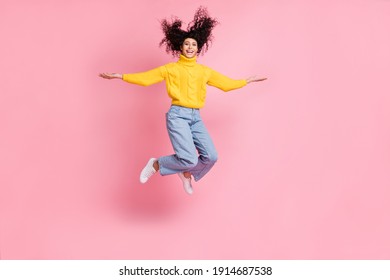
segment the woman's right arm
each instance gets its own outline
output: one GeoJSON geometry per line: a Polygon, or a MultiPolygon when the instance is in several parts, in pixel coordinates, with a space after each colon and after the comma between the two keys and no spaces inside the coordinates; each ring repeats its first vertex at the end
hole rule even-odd
{"type": "Polygon", "coordinates": [[[165,79],[166,73],[165,67],[163,66],[162,66],[145,72],[127,74],[111,73],[102,73],[98,75],[101,77],[107,79],[121,79],[126,82],[143,86],[147,86],[160,82],[165,79]]]}

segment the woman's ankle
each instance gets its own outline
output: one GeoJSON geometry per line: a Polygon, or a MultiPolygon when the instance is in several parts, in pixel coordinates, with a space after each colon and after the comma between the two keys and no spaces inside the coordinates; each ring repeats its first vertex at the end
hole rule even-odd
{"type": "Polygon", "coordinates": [[[153,164],[153,168],[157,171],[160,169],[159,164],[157,159],[153,164]]]}
{"type": "Polygon", "coordinates": [[[188,179],[192,178],[191,177],[191,173],[189,172],[183,172],[184,177],[188,179]]]}

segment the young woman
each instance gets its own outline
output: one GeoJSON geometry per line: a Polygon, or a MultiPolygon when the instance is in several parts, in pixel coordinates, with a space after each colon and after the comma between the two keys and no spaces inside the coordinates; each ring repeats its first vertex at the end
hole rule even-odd
{"type": "Polygon", "coordinates": [[[172,99],[172,104],[166,116],[167,129],[175,154],[150,159],[140,174],[140,180],[143,184],[154,174],[158,171],[163,175],[178,174],[183,183],[183,187],[188,194],[193,194],[191,176],[196,181],[200,180],[204,175],[208,173],[217,160],[217,153],[212,140],[201,118],[199,109],[204,106],[206,95],[206,85],[210,85],[225,91],[241,88],[249,83],[261,81],[267,79],[255,76],[239,80],[230,79],[206,66],[197,63],[196,59],[198,54],[203,54],[208,48],[212,38],[211,30],[219,23],[209,16],[206,8],[200,7],[196,12],[193,20],[188,26],[186,31],[181,29],[182,21],[175,18],[171,23],[166,20],[162,20],[162,28],[165,36],[159,45],[166,45],[166,51],[180,57],[177,62],[164,65],[146,72],[129,74],[109,73],[100,73],[101,77],[107,79],[119,79],[134,84],[146,86],[165,80],[169,97],[172,99]]]}

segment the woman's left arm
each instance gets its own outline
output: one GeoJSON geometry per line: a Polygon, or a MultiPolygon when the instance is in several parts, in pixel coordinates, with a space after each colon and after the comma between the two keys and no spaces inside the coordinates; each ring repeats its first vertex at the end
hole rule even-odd
{"type": "Polygon", "coordinates": [[[237,89],[242,87],[252,82],[262,81],[266,79],[267,78],[261,78],[257,76],[253,76],[246,79],[237,80],[233,79],[221,74],[218,72],[214,70],[209,68],[211,72],[207,84],[218,88],[224,91],[228,91],[237,89]]]}

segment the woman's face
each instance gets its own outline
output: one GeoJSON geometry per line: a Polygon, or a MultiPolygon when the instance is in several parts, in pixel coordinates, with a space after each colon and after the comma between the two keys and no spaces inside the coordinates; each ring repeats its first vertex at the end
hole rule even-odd
{"type": "Polygon", "coordinates": [[[197,55],[198,49],[197,41],[191,38],[186,38],[183,43],[181,47],[181,49],[182,55],[183,55],[188,58],[192,58],[197,55]]]}

